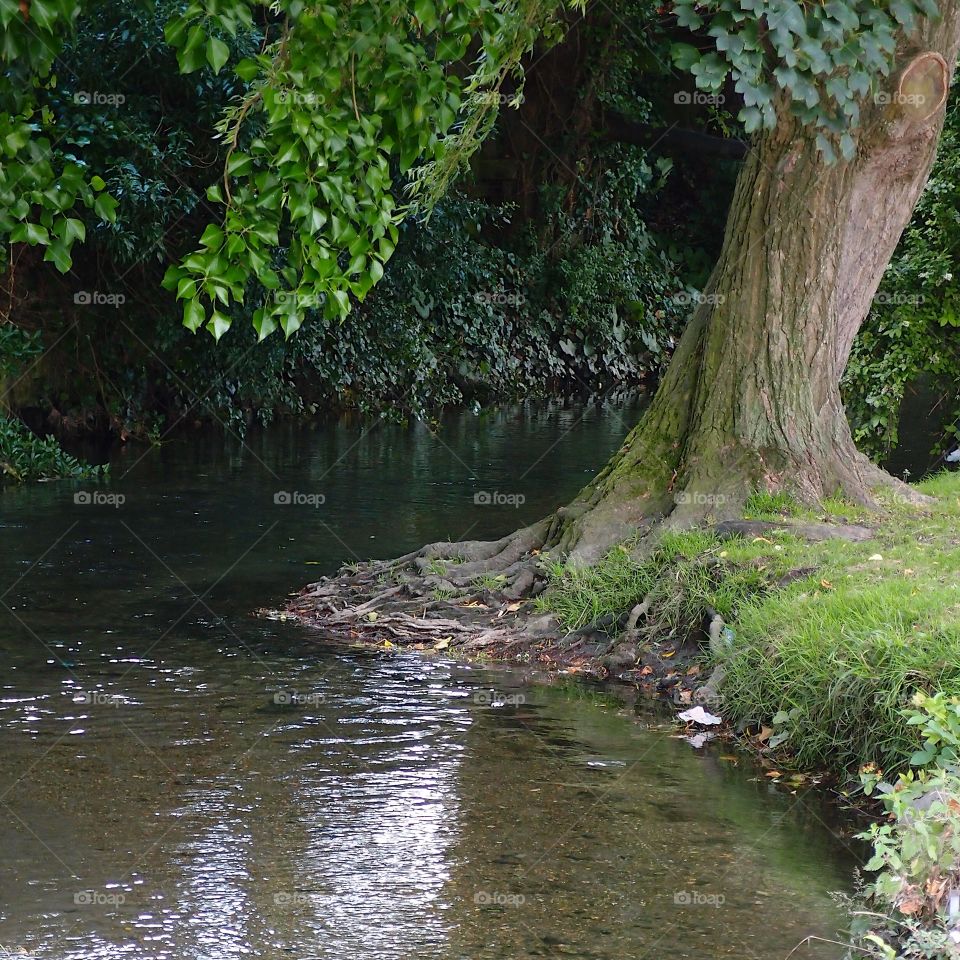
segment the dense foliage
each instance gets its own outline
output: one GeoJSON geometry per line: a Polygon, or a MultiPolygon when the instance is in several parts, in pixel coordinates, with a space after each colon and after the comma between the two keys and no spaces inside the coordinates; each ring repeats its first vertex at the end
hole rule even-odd
{"type": "MultiPolygon", "coordinates": [[[[848,101],[832,79],[850,53],[838,40],[853,32],[880,74],[893,24],[917,13],[909,4],[825,5],[801,23],[775,4],[773,38],[795,52],[794,73],[778,74],[752,48],[751,17],[734,16],[723,4],[678,7],[676,20],[660,18],[647,0],[624,0],[594,9],[555,61],[540,46],[525,86],[517,63],[547,24],[548,44],[559,38],[562,4],[542,2],[396,5],[396,18],[372,20],[376,3],[353,3],[348,14],[324,5],[107,1],[95,4],[36,2],[29,31],[11,4],[0,9],[6,31],[0,99],[6,156],[0,194],[11,251],[0,328],[21,363],[46,345],[48,352],[12,389],[10,405],[41,407],[61,429],[112,429],[122,435],[160,436],[181,419],[211,416],[237,425],[334,406],[425,417],[440,405],[645,382],[663,366],[715,255],[729,182],[705,178],[705,166],[595,138],[610,109],[641,123],[698,125],[735,135],[769,119],[768,87],[789,86],[800,114],[848,101]],[[515,206],[490,196],[482,171],[509,156],[529,200],[515,206]],[[715,98],[704,108],[675,113],[685,81],[670,74],[668,51],[673,52],[715,98]],[[432,204],[484,139],[487,144],[461,194],[432,204]],[[220,345],[182,326],[184,301],[191,329],[202,323],[217,337],[234,325],[220,345]],[[434,210],[430,219],[406,217],[412,173],[414,208],[434,210]],[[536,151],[516,152],[513,135],[528,131],[536,151]],[[169,262],[176,262],[169,296],[158,289],[169,262]],[[293,336],[255,343],[278,325],[293,336]],[[568,111],[560,79],[578,91],[568,111]],[[12,189],[19,174],[30,189],[12,189]]],[[[908,385],[921,373],[950,374],[956,350],[951,288],[956,249],[957,119],[953,107],[939,165],[854,353],[845,392],[859,442],[879,456],[895,441],[899,404],[908,385]]]]}
{"type": "Polygon", "coordinates": [[[920,17],[938,16],[936,0],[829,0],[825,3],[800,4],[787,0],[681,0],[675,4],[679,24],[696,30],[704,29],[709,39],[707,51],[688,43],[674,46],[674,62],[693,73],[701,90],[718,94],[729,79],[744,101],[738,115],[747,132],[778,125],[778,105],[785,97],[791,115],[815,131],[819,149],[832,162],[839,154],[848,159],[855,154],[855,143],[850,131],[859,124],[861,97],[878,89],[879,80],[892,72],[899,32],[912,33],[920,17]]]}
{"type": "MultiPolygon", "coordinates": [[[[93,212],[79,214],[88,242],[74,251],[72,268],[61,282],[48,273],[37,292],[38,266],[19,247],[10,292],[11,317],[55,347],[17,391],[18,402],[54,412],[58,425],[160,437],[179,418],[211,416],[237,424],[325,407],[357,406],[367,411],[426,416],[443,403],[510,397],[641,381],[661,366],[690,306],[677,270],[652,237],[642,214],[662,187],[664,165],[650,166],[640,148],[594,144],[572,136],[557,170],[532,169],[542,199],[533,218],[504,203],[448,197],[426,221],[410,218],[397,227],[398,250],[380,285],[344,324],[318,305],[302,311],[310,321],[286,341],[274,337],[257,349],[253,325],[259,294],[233,306],[234,328],[218,345],[183,328],[180,308],[158,288],[168,259],[188,250],[217,209],[204,193],[220,176],[226,148],[215,140],[216,123],[231,99],[245,96],[249,86],[228,68],[178,75],[175,50],[164,40],[164,27],[182,4],[161,0],[146,13],[137,5],[109,0],[83,16],[58,61],[57,86],[37,94],[67,144],[102,174],[117,203],[115,221],[107,225],[93,212]],[[589,157],[589,189],[557,181],[581,154],[589,157]]],[[[598,75],[594,86],[602,96],[621,99],[643,68],[635,63],[637,42],[629,38],[612,58],[618,69],[598,75]]],[[[274,24],[267,20],[229,37],[229,66],[257,52],[274,24]]],[[[240,147],[259,129],[251,116],[241,132],[240,147]]]]}
{"type": "Polygon", "coordinates": [[[869,317],[856,342],[845,379],[845,399],[859,444],[878,458],[888,452],[898,441],[901,404],[909,387],[925,376],[936,386],[937,404],[948,414],[949,438],[955,438],[960,420],[960,378],[956,375],[960,361],[960,99],[955,94],[949,102],[946,124],[931,178],[880,288],[869,317]]]}

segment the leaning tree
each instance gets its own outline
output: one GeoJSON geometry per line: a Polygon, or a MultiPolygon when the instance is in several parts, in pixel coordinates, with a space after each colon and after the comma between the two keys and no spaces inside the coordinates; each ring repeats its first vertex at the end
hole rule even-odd
{"type": "MultiPolygon", "coordinates": [[[[456,556],[455,586],[491,569],[507,574],[505,593],[519,597],[534,584],[536,557],[546,551],[580,563],[594,561],[618,541],[738,513],[752,490],[788,491],[807,503],[838,493],[868,506],[881,486],[911,492],[856,451],[841,403],[839,384],[853,341],[932,166],[960,41],[960,0],[676,0],[673,13],[691,41],[674,46],[674,60],[704,92],[734,87],[742,99],[740,118],[752,139],[730,208],[721,255],[651,405],[606,467],[572,503],[524,531],[491,543],[435,544],[391,564],[376,565],[324,589],[372,591],[387,570],[394,574],[393,599],[420,585],[428,565],[456,556]]],[[[403,216],[428,213],[494,125],[505,81],[521,92],[523,59],[535,46],[561,37],[565,17],[584,0],[352,0],[334,5],[293,0],[193,0],[166,27],[183,71],[232,68],[246,83],[246,95],[227,110],[220,128],[228,153],[222,176],[207,193],[220,212],[189,255],[169,269],[166,282],[184,304],[184,323],[220,337],[229,329],[231,305],[257,297],[254,324],[262,338],[280,329],[290,337],[312,309],[344,318],[382,276],[403,216]],[[231,36],[258,17],[268,38],[258,55],[231,63],[231,36]]],[[[109,219],[113,209],[98,177],[62,150],[34,107],[34,88],[53,67],[56,36],[80,11],[76,0],[0,0],[6,78],[0,123],[0,228],[13,241],[47,246],[47,259],[68,270],[70,244],[83,236],[68,207],[83,200],[109,219]]]]}

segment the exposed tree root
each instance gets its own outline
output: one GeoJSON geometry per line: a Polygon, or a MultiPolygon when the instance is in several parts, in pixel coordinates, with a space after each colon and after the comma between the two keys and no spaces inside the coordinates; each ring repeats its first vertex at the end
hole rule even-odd
{"type": "Polygon", "coordinates": [[[803,523],[783,522],[777,523],[765,521],[728,520],[716,524],[713,529],[720,537],[738,536],[751,537],[762,536],[769,533],[782,530],[812,542],[816,542],[831,539],[841,539],[851,541],[860,541],[872,539],[876,533],[873,529],[865,526],[818,523],[803,523]]]}
{"type": "MultiPolygon", "coordinates": [[[[282,612],[319,628],[330,638],[371,645],[459,651],[465,654],[575,668],[602,676],[629,674],[641,668],[638,659],[649,644],[671,643],[692,661],[723,623],[692,624],[684,636],[654,636],[657,618],[647,600],[624,614],[569,632],[552,616],[537,610],[536,599],[548,585],[547,561],[570,561],[572,545],[583,545],[586,531],[593,536],[585,553],[596,558],[629,536],[639,557],[651,553],[665,530],[702,525],[708,518],[718,536],[761,536],[782,528],[813,542],[833,537],[857,541],[871,538],[871,527],[823,523],[765,522],[736,519],[716,521],[705,510],[668,510],[669,497],[643,498],[643,504],[655,504],[654,516],[644,516],[636,503],[629,508],[631,523],[583,524],[585,512],[598,508],[587,489],[575,503],[532,525],[495,541],[434,542],[396,559],[366,563],[343,569],[338,575],[307,586],[282,612]]],[[[676,677],[676,659],[661,660],[655,655],[641,667],[653,671],[663,668],[660,677],[676,677]]],[[[680,684],[672,694],[710,701],[715,693],[680,684]]]]}

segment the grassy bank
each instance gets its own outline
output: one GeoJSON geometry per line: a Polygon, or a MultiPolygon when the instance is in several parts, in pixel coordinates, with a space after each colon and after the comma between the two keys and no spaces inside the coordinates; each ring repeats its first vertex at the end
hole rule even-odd
{"type": "Polygon", "coordinates": [[[644,601],[649,610],[642,625],[649,637],[698,629],[715,609],[729,628],[711,651],[704,645],[704,660],[724,667],[723,712],[729,720],[771,728],[770,745],[791,754],[798,766],[852,770],[871,761],[886,770],[902,767],[917,745],[916,729],[906,725],[900,713],[916,691],[960,693],[960,474],[943,474],[919,485],[936,502],[922,507],[887,499],[875,513],[839,501],[829,502],[816,517],[782,497],[756,495],[748,505],[749,518],[785,524],[760,536],[723,538],[708,530],[667,536],[654,556],[640,563],[631,558],[628,543],[591,569],[571,573],[558,568],[542,604],[573,629],[617,615],[644,601]],[[813,543],[789,534],[787,524],[811,521],[862,525],[872,529],[873,538],[858,543],[835,538],[813,543]]]}
{"type": "Polygon", "coordinates": [[[943,474],[917,485],[934,501],[920,506],[889,497],[870,513],[841,501],[826,503],[816,516],[783,497],[753,496],[748,517],[773,524],[756,536],[721,537],[709,530],[666,536],[653,556],[637,562],[626,543],[593,569],[570,572],[557,567],[540,604],[573,630],[594,623],[622,623],[624,612],[640,605],[641,617],[632,636],[639,662],[666,639],[722,673],[720,712],[760,748],[799,768],[829,769],[845,782],[859,778],[865,792],[882,797],[882,816],[867,834],[875,854],[866,867],[872,878],[852,907],[852,955],[882,959],[960,957],[960,547],[960,474],[943,474]],[[814,543],[790,534],[789,525],[810,522],[867,526],[873,536],[866,540],[829,539],[814,543]],[[707,628],[718,614],[726,625],[722,632],[707,628]]]}

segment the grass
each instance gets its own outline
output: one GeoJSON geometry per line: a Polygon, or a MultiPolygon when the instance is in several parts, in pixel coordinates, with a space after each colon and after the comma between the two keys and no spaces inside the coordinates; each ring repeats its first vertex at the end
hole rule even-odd
{"type": "Polygon", "coordinates": [[[665,537],[656,554],[641,564],[630,557],[628,545],[613,552],[593,569],[570,572],[554,567],[551,586],[541,603],[570,627],[581,626],[609,613],[619,614],[649,596],[652,614],[666,629],[696,622],[708,606],[719,611],[733,631],[733,646],[725,655],[724,714],[733,721],[751,721],[774,728],[771,740],[789,750],[800,767],[849,769],[870,761],[888,770],[901,768],[916,747],[916,731],[906,726],[900,712],[917,689],[960,696],[960,473],[942,474],[918,486],[938,501],[932,506],[915,506],[888,498],[876,514],[834,499],[815,515],[785,498],[758,495],[750,499],[748,514],[757,519],[797,518],[867,523],[876,528],[876,538],[862,542],[833,540],[813,544],[779,532],[761,538],[720,540],[703,531],[665,537]]]}

